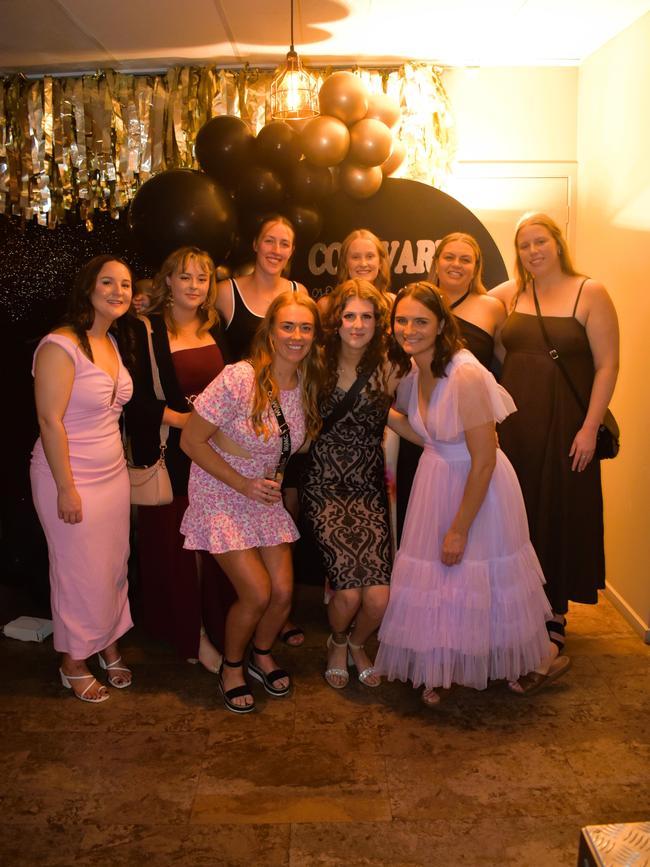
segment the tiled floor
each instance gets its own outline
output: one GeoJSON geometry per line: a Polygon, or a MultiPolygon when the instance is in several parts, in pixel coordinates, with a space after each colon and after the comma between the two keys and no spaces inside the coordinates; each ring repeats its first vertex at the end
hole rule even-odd
{"type": "Polygon", "coordinates": [[[650,818],[650,651],[607,602],[572,608],[568,646],[575,665],[569,675],[530,700],[518,699],[497,683],[482,694],[454,688],[435,712],[421,707],[416,693],[401,683],[370,691],[354,680],[345,691],[333,691],[323,681],[325,619],[317,588],[300,587],[297,613],[308,634],[303,649],[281,649],[279,658],[295,675],[293,696],[275,701],[256,688],[258,712],[239,718],[225,711],[216,693],[216,678],[199,667],[177,662],[165,647],[149,643],[136,629],[124,643],[125,655],[133,665],[136,679],[133,689],[111,692],[111,700],[99,706],[81,704],[57,684],[53,647],[1,640],[1,800],[0,863],[6,867],[46,865],[134,865],[152,867],[277,867],[344,867],[432,865],[482,867],[510,865],[575,867],[580,826],[650,818]]]}

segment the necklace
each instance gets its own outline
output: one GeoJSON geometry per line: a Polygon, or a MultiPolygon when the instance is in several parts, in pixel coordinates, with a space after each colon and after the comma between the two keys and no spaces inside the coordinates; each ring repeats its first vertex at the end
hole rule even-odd
{"type": "Polygon", "coordinates": [[[464,301],[469,295],[471,290],[469,287],[464,294],[454,302],[450,304],[450,309],[454,309],[461,305],[464,301]]]}

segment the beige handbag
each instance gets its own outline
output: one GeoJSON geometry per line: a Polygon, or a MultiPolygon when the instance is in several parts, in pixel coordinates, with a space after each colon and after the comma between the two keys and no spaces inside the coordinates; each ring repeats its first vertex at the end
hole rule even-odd
{"type": "MultiPolygon", "coordinates": [[[[134,466],[127,449],[127,466],[131,488],[131,503],[135,505],[153,506],[169,504],[173,499],[173,493],[170,479],[165,460],[166,445],[169,432],[169,426],[164,424],[160,428],[160,451],[158,461],[152,466],[134,466]]],[[[165,400],[153,349],[151,324],[147,316],[142,317],[147,333],[154,390],[158,400],[165,400]]]]}

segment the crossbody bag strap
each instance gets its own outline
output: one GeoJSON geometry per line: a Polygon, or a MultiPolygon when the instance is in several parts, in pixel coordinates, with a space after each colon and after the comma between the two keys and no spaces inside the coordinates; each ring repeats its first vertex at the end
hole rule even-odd
{"type": "Polygon", "coordinates": [[[368,382],[373,372],[371,371],[360,374],[342,399],[338,402],[330,413],[323,421],[320,432],[320,435],[327,433],[337,421],[341,419],[344,415],[354,404],[358,396],[368,382]]]}
{"type": "Polygon", "coordinates": [[[543,336],[549,350],[549,355],[558,366],[577,402],[586,416],[587,408],[584,403],[568,373],[557,351],[553,346],[545,326],[541,312],[538,299],[535,288],[535,284],[533,279],[532,284],[532,291],[538,322],[543,336]]]}
{"type": "MultiPolygon", "coordinates": [[[[156,398],[160,401],[166,401],[160,378],[159,371],[154,352],[152,338],[152,327],[149,318],[141,314],[140,318],[146,329],[154,391],[156,398]]],[[[169,426],[166,424],[161,424],[160,429],[160,442],[161,452],[165,450],[169,432],[169,426]]]]}

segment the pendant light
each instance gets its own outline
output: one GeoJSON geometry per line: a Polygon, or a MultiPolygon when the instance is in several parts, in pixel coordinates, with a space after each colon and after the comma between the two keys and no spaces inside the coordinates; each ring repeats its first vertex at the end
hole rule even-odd
{"type": "Polygon", "coordinates": [[[285,65],[276,72],[271,83],[271,115],[274,120],[308,119],[317,116],[319,113],[316,83],[310,74],[303,68],[300,60],[294,48],[293,0],[290,0],[291,20],[291,42],[285,65]]]}

